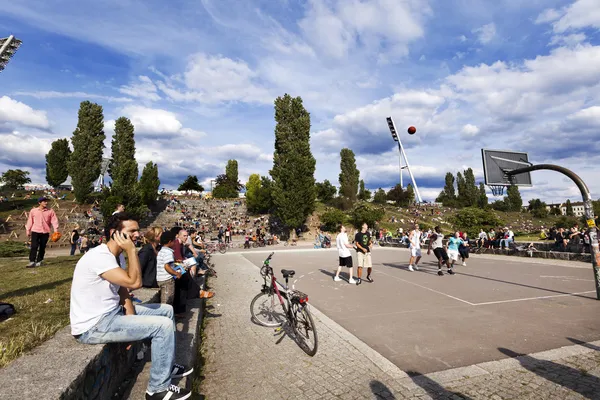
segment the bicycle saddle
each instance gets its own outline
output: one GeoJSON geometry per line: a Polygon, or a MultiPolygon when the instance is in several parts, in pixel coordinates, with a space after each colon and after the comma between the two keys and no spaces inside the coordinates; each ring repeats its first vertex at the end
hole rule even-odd
{"type": "Polygon", "coordinates": [[[281,272],[284,278],[293,277],[295,275],[295,271],[293,270],[288,270],[282,269],[281,272]]]}

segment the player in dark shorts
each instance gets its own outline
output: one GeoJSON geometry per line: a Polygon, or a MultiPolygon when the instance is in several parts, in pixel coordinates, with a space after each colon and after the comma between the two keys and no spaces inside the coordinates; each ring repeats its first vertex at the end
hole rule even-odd
{"type": "Polygon", "coordinates": [[[432,247],[433,247],[434,254],[438,261],[438,275],[443,276],[444,274],[442,270],[442,264],[446,263],[447,269],[447,273],[453,276],[454,272],[449,260],[449,257],[446,250],[443,245],[443,237],[445,236],[441,233],[441,229],[438,225],[434,228],[435,232],[431,236],[429,240],[428,250],[427,254],[430,255],[432,247]]]}

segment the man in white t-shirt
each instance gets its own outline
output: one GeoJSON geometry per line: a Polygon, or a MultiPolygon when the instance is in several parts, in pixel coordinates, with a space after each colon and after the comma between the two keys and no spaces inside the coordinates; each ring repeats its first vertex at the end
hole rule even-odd
{"type": "Polygon", "coordinates": [[[409,271],[419,270],[418,265],[419,260],[420,262],[421,256],[421,237],[422,233],[419,229],[419,225],[414,223],[414,229],[410,233],[408,238],[409,240],[409,247],[411,254],[409,261],[409,268],[408,266],[409,271]]]}
{"type": "Polygon", "coordinates": [[[174,363],[175,349],[175,329],[172,306],[164,304],[140,305],[133,305],[128,290],[140,288],[142,284],[142,274],[134,243],[139,236],[139,226],[137,221],[126,213],[117,213],[107,220],[105,228],[106,243],[98,246],[87,252],[78,262],[75,268],[71,290],[70,310],[71,332],[78,342],[86,344],[121,343],[151,339],[152,363],[146,396],[146,400],[160,400],[164,399],[179,400],[190,398],[191,394],[189,390],[171,385],[171,378],[187,376],[193,371],[174,363]],[[123,252],[127,252],[128,266],[124,269],[120,268],[116,259],[123,252]]]}
{"type": "Polygon", "coordinates": [[[349,242],[345,226],[340,224],[338,234],[336,240],[336,246],[338,250],[339,258],[339,265],[335,276],[333,281],[341,281],[339,275],[343,267],[349,268],[349,275],[348,282],[351,284],[355,284],[356,282],[353,278],[353,268],[351,252],[349,251],[354,247],[349,242]]]}

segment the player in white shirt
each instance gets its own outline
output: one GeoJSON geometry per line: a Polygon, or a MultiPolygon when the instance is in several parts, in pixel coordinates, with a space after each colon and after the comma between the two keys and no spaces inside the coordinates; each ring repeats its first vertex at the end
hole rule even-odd
{"type": "Polygon", "coordinates": [[[414,223],[414,227],[409,236],[409,247],[411,254],[409,261],[409,265],[408,270],[411,271],[419,270],[418,263],[421,258],[421,237],[422,233],[419,229],[419,225],[414,223]]]}
{"type": "Polygon", "coordinates": [[[339,265],[335,276],[333,281],[340,281],[342,280],[339,276],[343,266],[349,268],[349,275],[348,282],[351,284],[355,284],[356,282],[353,278],[353,271],[352,256],[350,250],[354,247],[349,242],[345,226],[340,224],[338,234],[336,240],[336,246],[338,250],[339,258],[339,265]]]}

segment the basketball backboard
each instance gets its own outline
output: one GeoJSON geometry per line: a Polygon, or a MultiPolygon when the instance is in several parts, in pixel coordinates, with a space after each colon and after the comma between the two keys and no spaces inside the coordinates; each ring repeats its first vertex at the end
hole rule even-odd
{"type": "Polygon", "coordinates": [[[503,150],[498,150],[482,149],[482,154],[485,184],[489,186],[509,186],[513,184],[517,186],[532,186],[531,176],[529,172],[510,176],[506,172],[533,165],[528,160],[528,153],[503,150]]]}

